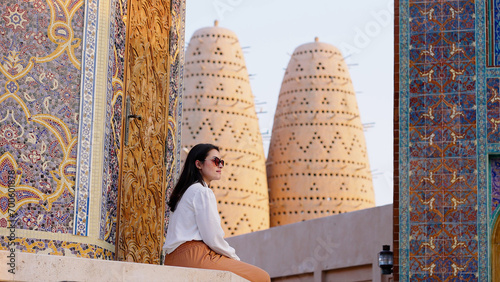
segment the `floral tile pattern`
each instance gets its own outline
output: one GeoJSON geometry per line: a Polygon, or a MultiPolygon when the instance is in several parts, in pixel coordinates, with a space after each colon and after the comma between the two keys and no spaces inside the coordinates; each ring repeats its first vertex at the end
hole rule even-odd
{"type": "MultiPolygon", "coordinates": [[[[33,0],[29,1],[6,0],[0,3],[0,70],[0,142],[0,172],[3,177],[10,171],[16,172],[15,187],[16,209],[15,228],[51,232],[71,233],[74,225],[75,180],[80,96],[81,68],[84,0],[75,0],[62,2],[33,0]]],[[[7,195],[7,181],[0,181],[0,227],[5,227],[5,220],[8,216],[6,207],[7,195]]]]}

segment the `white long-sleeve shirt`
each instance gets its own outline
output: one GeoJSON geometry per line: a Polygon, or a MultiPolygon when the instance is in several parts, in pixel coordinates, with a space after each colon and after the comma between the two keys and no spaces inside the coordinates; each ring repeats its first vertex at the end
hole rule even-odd
{"type": "Polygon", "coordinates": [[[224,232],[221,226],[221,221],[218,212],[216,199],[212,190],[199,183],[193,183],[186,191],[178,203],[175,211],[170,214],[166,239],[163,250],[170,254],[179,246],[185,242],[195,240],[201,240],[206,244],[214,251],[222,255],[238,260],[240,260],[235,251],[224,239],[224,232]]]}

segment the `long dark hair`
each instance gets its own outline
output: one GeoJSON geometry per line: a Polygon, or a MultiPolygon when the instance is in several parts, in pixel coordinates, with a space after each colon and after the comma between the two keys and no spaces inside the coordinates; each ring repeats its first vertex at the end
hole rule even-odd
{"type": "Polygon", "coordinates": [[[183,169],[179,179],[175,186],[168,202],[168,205],[173,213],[175,210],[178,203],[189,186],[197,182],[204,184],[203,178],[199,170],[196,166],[196,160],[203,162],[206,158],[209,152],[214,149],[220,151],[218,147],[214,145],[210,144],[196,144],[190,151],[185,161],[183,169]]]}

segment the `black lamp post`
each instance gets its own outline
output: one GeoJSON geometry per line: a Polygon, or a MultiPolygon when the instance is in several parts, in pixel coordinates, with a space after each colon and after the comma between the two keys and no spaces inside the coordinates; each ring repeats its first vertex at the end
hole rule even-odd
{"type": "Polygon", "coordinates": [[[382,275],[392,274],[393,262],[393,253],[394,252],[390,251],[390,246],[388,245],[383,245],[383,250],[379,253],[378,258],[379,262],[379,266],[382,270],[382,275]]]}

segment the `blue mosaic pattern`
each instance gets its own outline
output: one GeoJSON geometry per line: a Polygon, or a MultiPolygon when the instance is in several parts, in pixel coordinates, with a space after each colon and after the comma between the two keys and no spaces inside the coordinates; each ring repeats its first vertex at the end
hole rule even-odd
{"type": "Polygon", "coordinates": [[[492,30],[493,28],[493,38],[491,39],[494,46],[493,63],[496,67],[500,65],[500,0],[492,0],[493,11],[492,15],[493,17],[492,21],[493,25],[492,30]]]}
{"type": "Polygon", "coordinates": [[[400,106],[400,227],[400,281],[408,281],[481,280],[487,272],[482,271],[487,262],[479,251],[483,249],[487,241],[483,235],[486,201],[486,133],[485,118],[486,109],[484,103],[476,104],[483,98],[477,93],[484,83],[484,66],[482,72],[475,71],[481,67],[476,61],[480,49],[476,49],[478,38],[484,35],[475,31],[480,20],[475,20],[484,8],[472,1],[400,1],[400,106]]]}
{"type": "Polygon", "coordinates": [[[83,44],[86,47],[84,52],[82,65],[83,75],[81,87],[80,118],[78,141],[78,152],[75,195],[75,210],[73,234],[83,236],[87,236],[88,228],[89,205],[90,199],[91,164],[92,152],[91,148],[93,133],[94,100],[95,78],[95,68],[97,56],[97,42],[96,42],[98,26],[98,12],[99,0],[86,0],[85,13],[85,32],[83,44]]]}
{"type": "MultiPolygon", "coordinates": [[[[400,131],[400,159],[399,163],[400,181],[400,194],[399,207],[409,207],[409,199],[408,195],[409,177],[408,171],[409,161],[408,127],[407,126],[409,118],[408,114],[409,104],[408,94],[409,92],[409,83],[408,79],[409,73],[409,23],[408,19],[409,5],[408,1],[401,1],[399,6],[400,28],[400,56],[399,60],[400,68],[400,102],[399,109],[400,131]]],[[[399,255],[400,259],[399,264],[401,281],[409,281],[409,269],[410,265],[409,256],[409,209],[404,208],[400,210],[400,232],[399,255]]]]}
{"type": "Polygon", "coordinates": [[[477,108],[478,128],[477,133],[478,155],[478,175],[477,210],[478,218],[477,222],[478,230],[477,234],[478,238],[478,277],[479,281],[486,281],[488,278],[489,267],[490,247],[488,242],[489,234],[488,220],[489,216],[488,206],[489,196],[488,182],[487,149],[487,123],[486,118],[487,116],[486,73],[486,19],[485,17],[486,5],[485,1],[476,1],[476,38],[477,86],[476,90],[478,103],[477,108]]]}
{"type": "Polygon", "coordinates": [[[486,82],[487,102],[487,121],[488,143],[497,143],[500,139],[500,93],[499,95],[500,87],[500,80],[497,78],[488,78],[486,82]]]}
{"type": "Polygon", "coordinates": [[[491,209],[492,213],[490,214],[494,215],[500,205],[500,156],[496,156],[491,158],[490,157],[491,175],[491,209]]]}
{"type": "MultiPolygon", "coordinates": [[[[498,125],[500,115],[498,98],[500,69],[487,67],[486,60],[490,53],[487,44],[486,24],[493,24],[486,17],[494,14],[495,36],[498,35],[498,1],[460,1],[400,1],[400,141],[400,277],[401,281],[419,280],[488,281],[490,249],[488,241],[500,200],[498,180],[500,162],[497,157],[491,157],[488,169],[488,154],[500,152],[500,137],[498,125]],[[487,182],[491,174],[491,183],[487,182]],[[493,2],[495,9],[491,11],[493,2]]],[[[499,44],[495,43],[496,59],[499,44]]]]}

